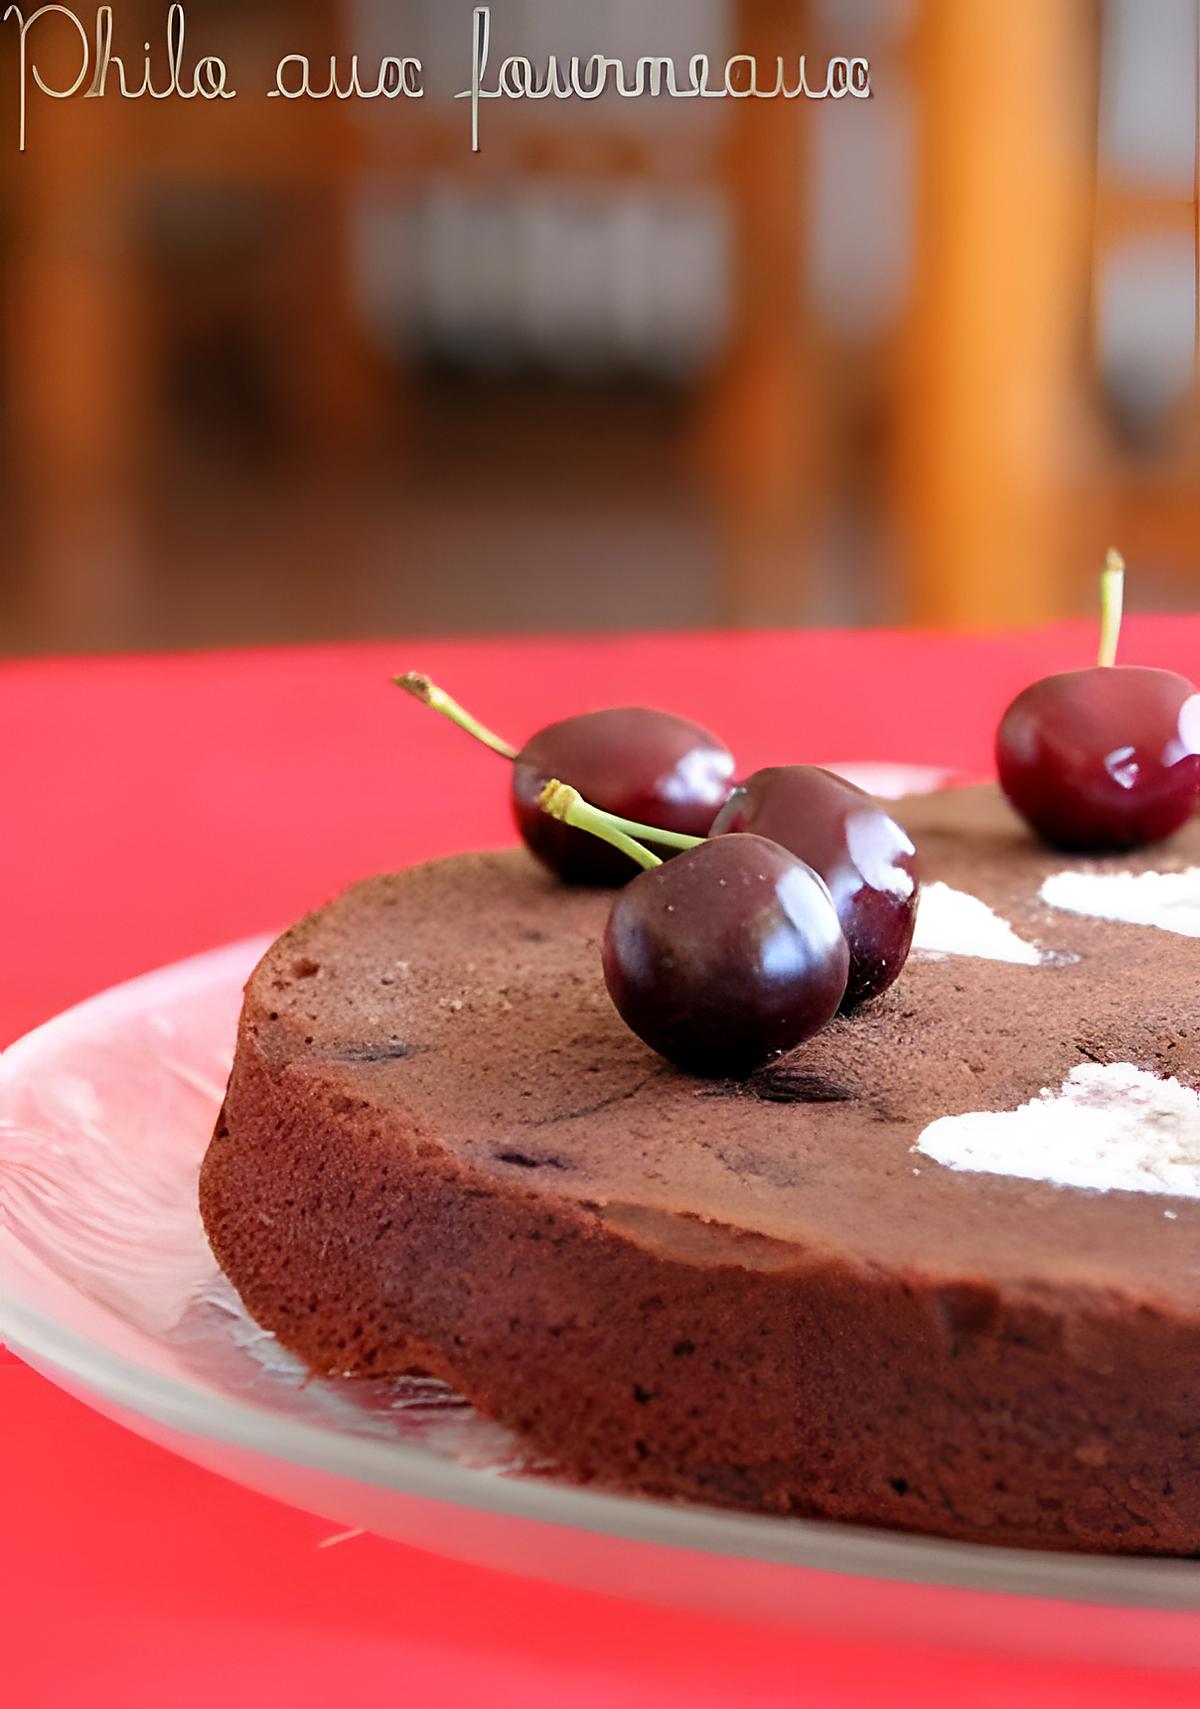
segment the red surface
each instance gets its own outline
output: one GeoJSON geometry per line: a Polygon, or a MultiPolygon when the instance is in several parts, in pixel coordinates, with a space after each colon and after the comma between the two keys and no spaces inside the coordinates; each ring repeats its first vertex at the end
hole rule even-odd
{"type": "MultiPolygon", "coordinates": [[[[1083,662],[1094,643],[1090,630],[962,641],[897,635],[757,636],[438,644],[5,665],[0,674],[0,798],[5,803],[0,1039],[9,1039],[94,989],[183,955],[290,919],[363,872],[509,839],[502,764],[386,686],[395,669],[426,668],[495,727],[519,740],[548,718],[590,705],[650,701],[700,717],[733,743],[743,769],[786,759],[878,758],[986,769],[994,724],[1008,697],[1033,676],[1083,662]]],[[[16,1708],[85,1704],[94,1709],[290,1702],[297,1709],[382,1695],[406,1703],[605,1706],[916,1705],[1195,1705],[1200,1677],[1027,1664],[781,1634],[639,1607],[466,1568],[363,1536],[320,1550],[329,1527],[191,1467],[102,1421],[0,1352],[0,1694],[16,1708]]],[[[1200,619],[1131,622],[1123,657],[1200,674],[1200,619]]]]}

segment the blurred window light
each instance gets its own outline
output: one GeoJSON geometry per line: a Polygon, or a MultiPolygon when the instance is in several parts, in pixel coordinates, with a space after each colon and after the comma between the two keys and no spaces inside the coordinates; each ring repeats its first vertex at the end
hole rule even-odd
{"type": "Polygon", "coordinates": [[[830,327],[848,338],[866,338],[885,330],[898,316],[909,284],[914,238],[914,130],[911,98],[905,86],[896,83],[884,94],[854,109],[829,103],[814,116],[814,212],[810,266],[817,305],[830,327]]]}
{"type": "MultiPolygon", "coordinates": [[[[729,120],[727,104],[646,99],[522,104],[518,121],[551,136],[577,164],[595,131],[634,138],[647,151],[635,172],[611,176],[594,157],[585,180],[549,153],[532,176],[480,177],[466,156],[460,169],[417,171],[409,188],[364,185],[355,216],[358,296],[365,320],[383,342],[417,356],[506,369],[527,362],[572,374],[619,367],[682,379],[710,366],[727,335],[732,296],[729,205],[714,145],[729,120]]],[[[913,240],[913,97],[899,76],[872,102],[814,108],[795,144],[805,150],[809,208],[805,244],[814,299],[828,324],[845,339],[868,339],[895,321],[908,287],[913,240]]],[[[684,69],[695,52],[721,60],[734,49],[738,8],[729,0],[605,0],[492,0],[492,64],[515,52],[542,66],[550,56],[603,53],[628,61],[645,54],[670,56],[684,69]]],[[[385,53],[414,52],[426,60],[426,89],[440,102],[464,85],[471,38],[472,0],[353,0],[355,39],[368,63],[385,53]]],[[[780,52],[805,49],[822,32],[847,52],[886,50],[912,31],[916,0],[821,0],[809,13],[779,8],[780,52]]],[[[420,122],[415,109],[398,122],[420,122]]]]}
{"type": "Polygon", "coordinates": [[[1191,184],[1194,166],[1197,60],[1197,12],[1195,0],[1105,0],[1102,17],[1102,82],[1100,116],[1101,170],[1122,180],[1169,190],[1191,184]]]}
{"type": "Polygon", "coordinates": [[[1180,232],[1130,239],[1113,247],[1100,266],[1097,314],[1097,355],[1101,376],[1121,420],[1136,434],[1151,435],[1157,420],[1174,408],[1189,391],[1192,383],[1195,300],[1193,243],[1186,233],[1180,232]]]}
{"type": "Polygon", "coordinates": [[[814,26],[835,43],[834,51],[849,54],[873,54],[899,46],[911,35],[917,20],[919,0],[812,0],[810,15],[814,26]]]}
{"type": "Polygon", "coordinates": [[[380,57],[387,53],[410,52],[428,60],[430,46],[432,21],[437,12],[451,9],[434,7],[426,0],[351,0],[346,9],[347,19],[346,34],[367,58],[380,57]]]}
{"type": "Polygon", "coordinates": [[[708,366],[726,331],[729,292],[726,219],[721,199],[709,191],[612,184],[573,186],[545,182],[474,189],[446,179],[403,201],[381,188],[360,194],[354,223],[359,306],[379,342],[417,356],[503,370],[529,364],[570,375],[618,369],[680,381],[708,366]]]}

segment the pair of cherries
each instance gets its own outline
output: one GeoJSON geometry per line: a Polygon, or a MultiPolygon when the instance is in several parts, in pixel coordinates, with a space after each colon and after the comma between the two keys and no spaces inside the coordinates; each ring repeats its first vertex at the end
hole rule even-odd
{"type": "Polygon", "coordinates": [[[539,731],[519,752],[492,734],[425,678],[412,674],[398,683],[512,762],[512,800],[518,827],[531,852],[569,883],[624,886],[611,908],[603,946],[604,979],[619,1014],[641,1039],[680,1067],[706,1075],[741,1075],[813,1036],[835,1017],[885,990],[900,973],[912,944],[918,889],[913,846],[901,828],[864,792],[833,774],[810,765],[768,768],[733,786],[734,757],[715,736],[689,720],[644,708],[613,709],[571,717],[539,731]]]}

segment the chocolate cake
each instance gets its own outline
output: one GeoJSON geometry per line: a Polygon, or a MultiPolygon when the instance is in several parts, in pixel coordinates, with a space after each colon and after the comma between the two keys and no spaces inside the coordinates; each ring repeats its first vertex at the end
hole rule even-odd
{"type": "MultiPolygon", "coordinates": [[[[992,789],[910,799],[898,812],[920,849],[924,877],[976,898],[1010,923],[1025,960],[919,950],[885,996],[743,1083],[705,1082],[659,1060],[618,1020],[602,984],[598,945],[612,894],[561,887],[523,851],[452,859],[363,882],[283,935],[250,978],[226,1103],[201,1173],[200,1202],[213,1251],[255,1318],[320,1373],[377,1376],[419,1369],[441,1377],[580,1478],[656,1496],[891,1526],[963,1539],[1083,1550],[1200,1553],[1200,1201],[1177,1190],[1101,1190],[1033,1177],[1042,1165],[1023,1152],[1025,1174],[938,1160],[931,1124],[967,1112],[1010,1112],[1110,1063],[1193,1087],[1200,1083],[1196,942],[1181,933],[1071,912],[1040,899],[1043,881],[1066,870],[1177,872],[1200,863],[1196,821],[1169,844],[1112,862],[1071,862],[1037,846],[992,789]]],[[[1195,1177],[1196,1154],[1166,1160],[1195,1177]]]]}

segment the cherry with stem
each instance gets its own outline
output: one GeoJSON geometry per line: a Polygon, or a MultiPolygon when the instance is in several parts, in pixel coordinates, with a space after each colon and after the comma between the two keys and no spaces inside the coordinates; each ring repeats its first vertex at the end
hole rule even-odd
{"type": "Polygon", "coordinates": [[[1173,671],[1116,664],[1123,609],[1125,566],[1119,554],[1110,550],[1101,579],[1101,635],[1096,666],[1051,676],[1029,685],[1007,708],[996,734],[996,764],[1001,787],[1015,809],[1047,844],[1072,853],[1116,853],[1164,839],[1193,815],[1200,787],[1200,698],[1193,683],[1173,671]]]}
{"type": "Polygon", "coordinates": [[[583,833],[599,838],[643,869],[615,896],[606,927],[601,958],[606,985],[619,1015],[645,1043],[682,1069],[708,1076],[741,1076],[817,1034],[834,1018],[845,994],[851,956],[828,889],[816,871],[778,844],[750,833],[702,839],[667,863],[628,834],[622,824],[557,780],[550,780],[540,795],[541,810],[583,833]]]}
{"type": "Polygon", "coordinates": [[[491,731],[423,674],[414,672],[394,679],[397,685],[512,764],[512,805],[520,835],[534,854],[569,883],[618,885],[631,877],[629,863],[610,844],[544,814],[536,804],[545,784],[553,778],[566,777],[589,801],[642,828],[642,834],[672,853],[708,832],[731,787],[734,759],[716,737],[689,720],[648,708],[615,708],[577,715],[543,728],[519,750],[491,731]]]}

